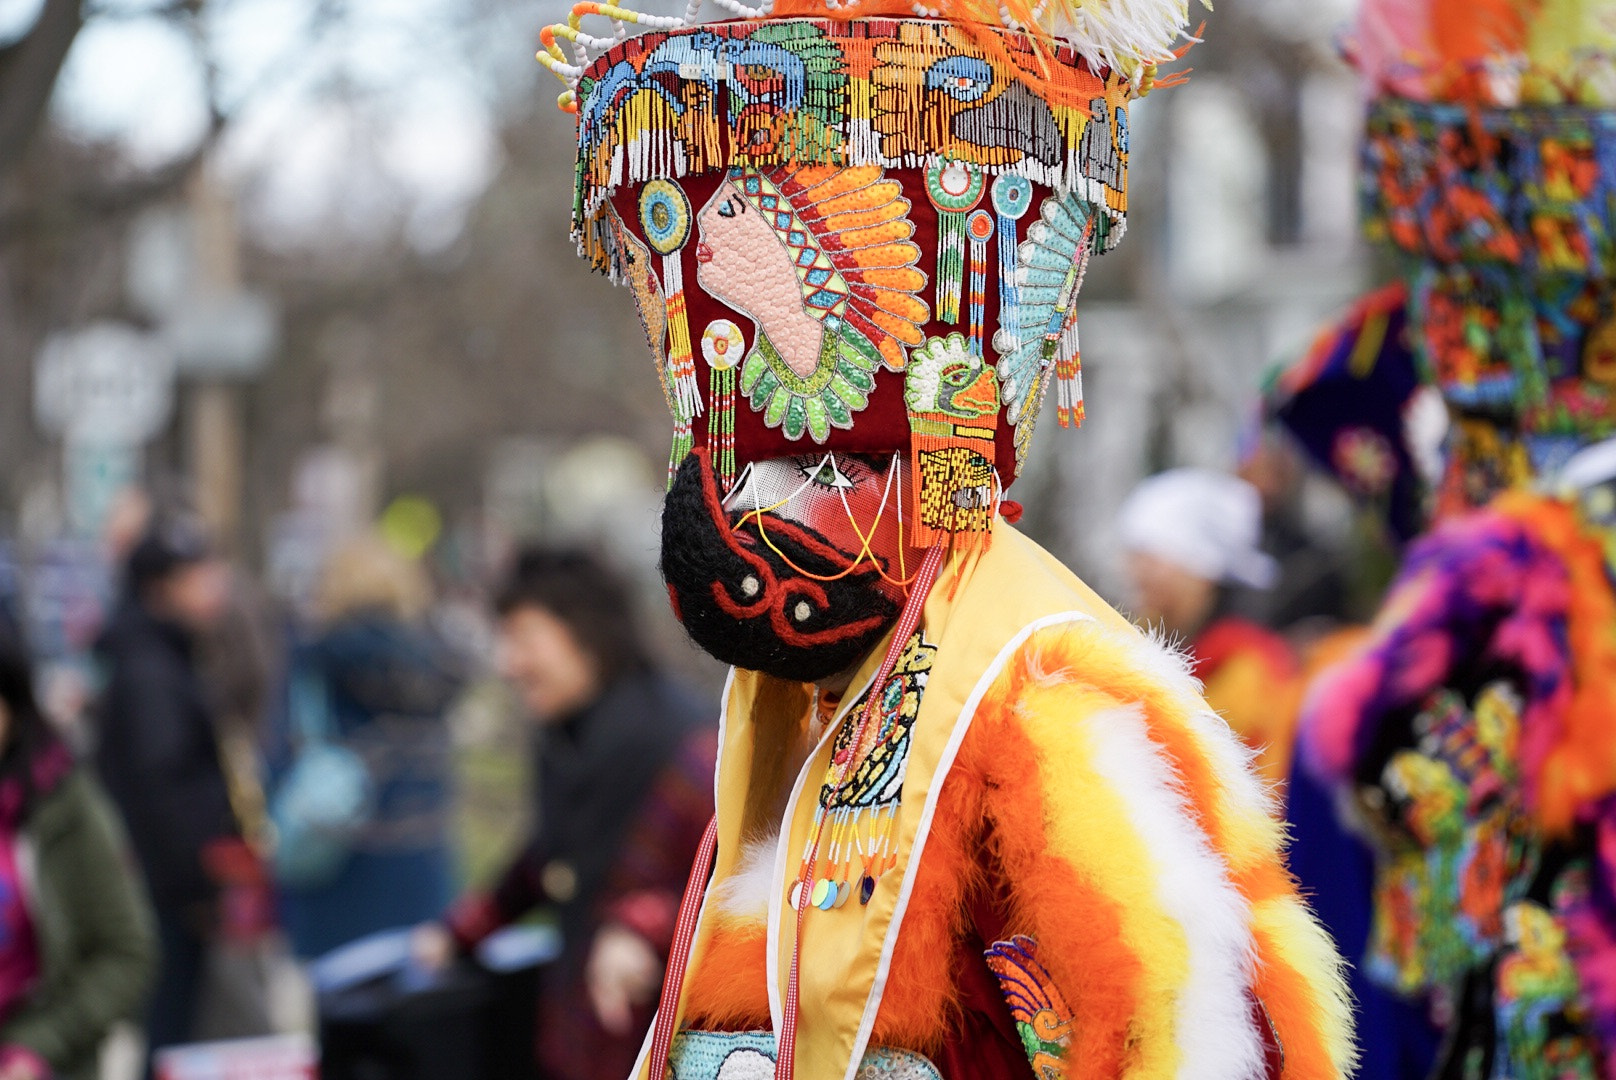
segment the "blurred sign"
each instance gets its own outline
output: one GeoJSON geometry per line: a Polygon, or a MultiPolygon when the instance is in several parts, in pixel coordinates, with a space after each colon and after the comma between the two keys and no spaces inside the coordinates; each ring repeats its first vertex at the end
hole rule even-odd
{"type": "Polygon", "coordinates": [[[194,206],[164,206],[147,211],[136,220],[129,233],[125,271],[126,292],[134,306],[159,325],[161,336],[172,350],[180,375],[222,379],[244,379],[259,375],[280,344],[280,312],[272,297],[241,288],[235,267],[237,246],[233,213],[214,190],[204,198],[201,212],[194,206]]]}
{"type": "Polygon", "coordinates": [[[168,1048],[157,1052],[155,1073],[157,1080],[315,1080],[318,1076],[318,1059],[312,1039],[304,1035],[287,1035],[265,1038],[208,1043],[168,1048]]]}
{"type": "Polygon", "coordinates": [[[126,294],[139,311],[150,319],[161,321],[175,311],[196,288],[195,229],[189,209],[171,204],[147,210],[137,218],[130,229],[126,250],[125,280],[126,294]]]}
{"type": "Polygon", "coordinates": [[[136,446],[154,437],[166,425],[173,406],[174,355],[158,338],[123,323],[102,320],[73,331],[53,334],[46,340],[36,359],[34,398],[36,416],[42,428],[72,443],[136,446]]]}
{"type": "Polygon", "coordinates": [[[163,324],[162,335],[172,348],[181,374],[192,376],[245,379],[260,374],[279,344],[279,313],[274,303],[263,294],[240,291],[217,295],[197,295],[173,310],[163,324]]]}

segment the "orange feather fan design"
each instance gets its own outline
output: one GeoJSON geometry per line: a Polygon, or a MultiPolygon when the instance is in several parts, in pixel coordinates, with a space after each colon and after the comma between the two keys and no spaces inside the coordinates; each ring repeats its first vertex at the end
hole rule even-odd
{"type": "Polygon", "coordinates": [[[863,335],[879,351],[888,368],[901,371],[906,361],[905,347],[917,347],[924,339],[923,328],[931,317],[928,303],[918,295],[926,286],[926,275],[916,267],[921,251],[910,239],[914,230],[899,180],[883,178],[883,170],[876,166],[812,165],[765,174],[794,211],[796,218],[809,232],[836,272],[838,290],[845,290],[846,302],[839,313],[843,321],[863,335]]]}

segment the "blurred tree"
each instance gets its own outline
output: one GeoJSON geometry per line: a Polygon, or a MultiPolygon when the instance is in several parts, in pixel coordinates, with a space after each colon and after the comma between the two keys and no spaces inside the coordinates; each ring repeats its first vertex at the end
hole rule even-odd
{"type": "Polygon", "coordinates": [[[31,28],[0,49],[0,177],[19,163],[39,126],[68,52],[84,21],[83,0],[46,0],[31,28]]]}

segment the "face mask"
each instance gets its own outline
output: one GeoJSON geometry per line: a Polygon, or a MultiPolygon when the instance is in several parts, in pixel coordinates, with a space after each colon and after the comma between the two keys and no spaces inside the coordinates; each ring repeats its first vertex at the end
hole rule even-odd
{"type": "Polygon", "coordinates": [[[710,460],[704,448],[685,457],[665,500],[662,536],[662,570],[676,613],[695,642],[717,659],[735,666],[798,682],[817,682],[850,669],[873,649],[897,619],[905,597],[904,582],[920,563],[921,554],[900,541],[903,488],[890,460],[829,454],[773,459],[751,465],[727,499],[720,497],[710,460]]]}

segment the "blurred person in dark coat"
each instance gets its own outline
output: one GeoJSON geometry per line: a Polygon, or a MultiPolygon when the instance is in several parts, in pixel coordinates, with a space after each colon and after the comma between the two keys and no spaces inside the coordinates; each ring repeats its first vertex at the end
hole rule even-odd
{"type": "Polygon", "coordinates": [[[242,939],[262,930],[265,913],[260,869],[239,834],[220,757],[215,718],[197,668],[197,639],[217,622],[226,600],[227,573],[199,526],[184,518],[158,518],[127,556],[122,600],[96,648],[106,677],[98,708],[100,773],[124,820],[157,911],[162,955],[161,971],[148,1016],[147,1040],[152,1051],[190,1040],[208,944],[222,935],[242,939]]]}
{"type": "Polygon", "coordinates": [[[1261,500],[1259,548],[1274,559],[1276,571],[1271,588],[1244,591],[1233,598],[1233,612],[1276,632],[1289,633],[1300,625],[1338,623],[1347,617],[1350,581],[1339,546],[1326,543],[1305,509],[1306,464],[1284,435],[1273,430],[1262,430],[1240,463],[1237,474],[1254,488],[1261,500]]]}
{"type": "Polygon", "coordinates": [[[587,553],[535,550],[522,556],[498,597],[502,670],[538,726],[536,827],[532,838],[491,891],[463,896],[441,925],[426,925],[417,934],[417,951],[429,962],[440,962],[542,904],[556,909],[564,943],[563,955],[544,975],[538,1016],[538,1056],[541,1075],[556,1080],[619,1080],[630,1071],[655,1003],[685,881],[712,809],[713,770],[717,747],[712,709],[653,666],[639,636],[625,585],[587,553]]]}
{"type": "Polygon", "coordinates": [[[152,915],[116,814],[95,778],[75,763],[66,745],[49,727],[35,697],[28,654],[16,633],[0,630],[0,1080],[90,1080],[97,1075],[99,1048],[114,1023],[137,1015],[156,972],[157,950],[152,915]]]}
{"type": "Polygon", "coordinates": [[[329,738],[353,751],[365,764],[374,792],[375,806],[344,862],[329,881],[282,887],[282,920],[299,957],[312,958],[373,931],[414,925],[439,914],[452,897],[448,824],[451,778],[450,743],[446,714],[463,681],[448,649],[423,623],[430,601],[430,585],[420,564],[401,555],[377,536],[353,539],[337,549],[324,567],[315,598],[320,631],[293,655],[288,680],[305,688],[301,707],[322,710],[320,718],[291,716],[296,700],[289,701],[286,736],[295,744],[298,724],[317,723],[329,738]]]}

